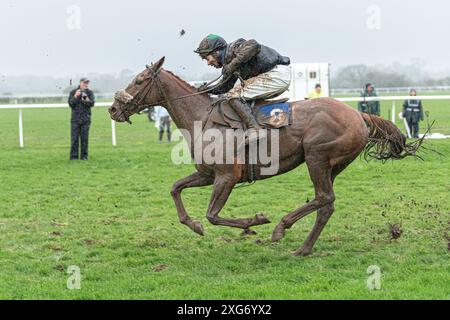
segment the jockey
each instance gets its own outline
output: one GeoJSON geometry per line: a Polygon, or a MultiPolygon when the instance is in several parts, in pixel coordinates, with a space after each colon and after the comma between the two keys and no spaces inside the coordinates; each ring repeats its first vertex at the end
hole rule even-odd
{"type": "MultiPolygon", "coordinates": [[[[209,92],[213,94],[224,94],[228,100],[230,105],[246,124],[249,129],[257,130],[261,129],[252,112],[248,102],[253,100],[270,99],[279,96],[289,88],[291,80],[290,59],[281,55],[275,50],[260,44],[254,40],[239,39],[229,45],[222,37],[211,34],[202,40],[198,48],[194,52],[200,55],[201,58],[206,60],[208,65],[218,68],[222,68],[222,72],[223,78],[218,87],[209,92]],[[244,82],[236,85],[238,79],[244,82]]],[[[259,131],[259,138],[264,137],[264,131],[259,131]]],[[[199,92],[209,88],[201,86],[199,92]]]]}

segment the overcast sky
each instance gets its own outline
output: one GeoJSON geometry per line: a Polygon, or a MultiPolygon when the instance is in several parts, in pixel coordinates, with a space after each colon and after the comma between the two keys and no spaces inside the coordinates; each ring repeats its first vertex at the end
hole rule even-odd
{"type": "Polygon", "coordinates": [[[167,68],[179,73],[197,75],[212,71],[193,52],[200,40],[209,33],[221,34],[228,42],[241,37],[255,39],[278,50],[281,54],[289,56],[293,62],[329,62],[334,66],[360,63],[373,64],[409,63],[416,58],[423,59],[430,70],[450,69],[448,58],[450,49],[448,34],[450,27],[450,2],[441,0],[373,0],[317,0],[313,1],[285,0],[268,1],[242,0],[177,1],[173,0],[149,1],[136,0],[118,1],[96,0],[0,0],[0,75],[20,75],[24,74],[65,76],[71,74],[86,74],[92,72],[117,72],[126,68],[135,71],[143,69],[144,65],[165,55],[167,68]],[[187,30],[185,37],[178,36],[181,29],[187,30]]]}

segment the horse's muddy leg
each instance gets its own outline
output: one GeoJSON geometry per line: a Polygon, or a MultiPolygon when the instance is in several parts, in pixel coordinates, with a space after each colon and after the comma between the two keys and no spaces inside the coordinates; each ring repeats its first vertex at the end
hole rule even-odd
{"type": "Polygon", "coordinates": [[[335,199],[331,174],[332,170],[327,160],[323,161],[317,161],[320,159],[315,159],[312,161],[307,161],[308,169],[315,188],[315,198],[310,202],[282,218],[282,219],[273,232],[272,241],[276,242],[283,238],[286,230],[293,226],[297,221],[309,214],[324,207],[320,216],[309,237],[305,242],[304,249],[300,249],[293,254],[309,254],[311,251],[314,244],[332,212],[327,216],[328,211],[325,207],[333,206],[332,205],[335,199]]]}
{"type": "Polygon", "coordinates": [[[262,214],[256,214],[254,218],[244,218],[238,219],[222,218],[217,216],[224,206],[237,182],[233,175],[225,175],[217,176],[214,183],[213,191],[207,213],[207,218],[213,225],[220,225],[244,229],[247,230],[249,227],[259,225],[270,223],[270,221],[262,214]]]}
{"type": "Polygon", "coordinates": [[[180,222],[188,226],[192,230],[198,234],[204,236],[202,223],[192,220],[187,213],[184,207],[181,197],[181,193],[183,189],[195,187],[206,186],[210,185],[214,182],[214,178],[209,176],[205,176],[198,172],[195,173],[176,182],[172,187],[171,194],[174,200],[179,218],[180,222]]]}
{"type": "MultiPolygon", "coordinates": [[[[294,252],[294,256],[305,255],[310,254],[314,245],[328,221],[334,211],[334,202],[319,209],[318,210],[315,224],[307,239],[303,244],[298,250],[294,252]]],[[[343,171],[348,165],[352,161],[348,161],[348,162],[337,165],[332,169],[331,176],[331,184],[333,185],[335,179],[337,175],[343,171]]]]}
{"type": "Polygon", "coordinates": [[[311,253],[314,245],[332,214],[334,210],[334,204],[330,204],[318,209],[317,214],[316,221],[313,228],[308,237],[301,247],[296,251],[292,254],[295,256],[303,255],[307,255],[311,253]]]}

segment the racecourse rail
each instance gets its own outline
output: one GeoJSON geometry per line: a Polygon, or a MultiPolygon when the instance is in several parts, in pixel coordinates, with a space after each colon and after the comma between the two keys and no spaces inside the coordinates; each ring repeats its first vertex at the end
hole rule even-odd
{"type": "MultiPolygon", "coordinates": [[[[19,145],[22,149],[24,146],[23,119],[23,109],[40,109],[63,108],[67,108],[69,107],[67,103],[55,104],[19,104],[14,104],[0,105],[0,110],[5,109],[18,109],[19,113],[18,117],[19,131],[19,145]]],[[[379,97],[370,97],[364,98],[358,97],[338,98],[334,98],[342,102],[379,101],[392,101],[391,117],[391,121],[395,123],[396,115],[396,101],[402,101],[411,99],[411,96],[381,96],[379,97]]],[[[428,100],[450,100],[450,95],[437,95],[433,96],[417,96],[413,99],[428,100]]],[[[111,120],[112,144],[114,147],[117,143],[116,136],[115,121],[111,120]]],[[[95,107],[108,107],[112,105],[112,101],[110,102],[102,102],[96,103],[95,107]]]]}

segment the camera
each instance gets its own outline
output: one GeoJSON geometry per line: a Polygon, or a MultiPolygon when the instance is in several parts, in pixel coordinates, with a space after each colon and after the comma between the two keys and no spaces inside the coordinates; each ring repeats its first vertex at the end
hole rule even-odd
{"type": "Polygon", "coordinates": [[[87,92],[86,94],[85,90],[81,90],[81,96],[83,100],[86,100],[88,97],[87,92]]]}

